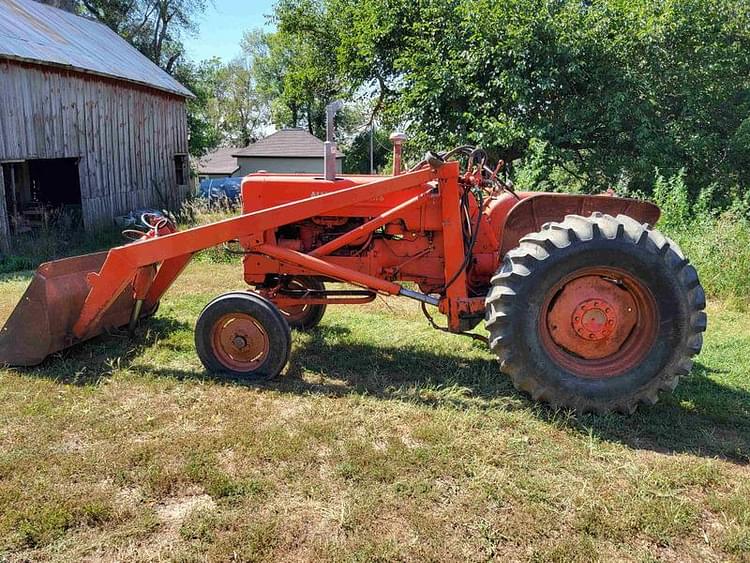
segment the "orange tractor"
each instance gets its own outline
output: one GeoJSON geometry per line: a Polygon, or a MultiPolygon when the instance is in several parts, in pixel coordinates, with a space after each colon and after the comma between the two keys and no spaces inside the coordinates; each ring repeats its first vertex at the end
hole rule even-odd
{"type": "Polygon", "coordinates": [[[692,357],[700,351],[706,323],[705,297],[696,272],[675,243],[653,228],[660,210],[650,203],[617,197],[514,192],[499,166],[489,167],[484,151],[465,146],[443,154],[431,153],[410,171],[400,171],[401,138],[395,139],[393,176],[335,176],[332,141],[325,144],[326,171],[323,176],[257,173],[247,176],[242,183],[243,211],[236,217],[178,232],[168,220],[146,216],[147,229],[138,240],[107,252],[43,263],[0,334],[0,363],[19,366],[37,365],[49,355],[117,327],[131,326],[155,311],[160,299],[197,251],[222,244],[243,255],[244,277],[252,290],[222,294],[207,305],[198,319],[195,331],[196,351],[207,370],[245,379],[276,377],[287,364],[291,346],[290,329],[310,330],[319,323],[328,305],[369,303],[379,294],[418,300],[432,325],[434,308],[447,317],[445,330],[486,340],[516,387],[538,400],[583,411],[632,411],[640,402],[653,403],[661,390],[671,390],[692,367],[692,357]],[[469,332],[484,319],[488,337],[469,332]],[[328,282],[345,282],[348,286],[326,287],[328,282]]]}

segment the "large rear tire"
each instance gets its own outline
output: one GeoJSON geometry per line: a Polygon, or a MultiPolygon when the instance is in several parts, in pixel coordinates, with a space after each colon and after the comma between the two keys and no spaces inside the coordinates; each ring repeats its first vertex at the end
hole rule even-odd
{"type": "Polygon", "coordinates": [[[508,252],[492,282],[492,287],[486,301],[486,325],[490,333],[490,344],[516,388],[556,407],[572,408],[584,412],[633,411],[639,403],[656,403],[659,391],[673,391],[682,375],[690,373],[693,356],[700,352],[706,323],[705,295],[695,271],[676,244],[659,232],[624,215],[612,216],[596,213],[589,217],[569,215],[562,222],[546,224],[540,232],[523,236],[518,247],[508,252]]]}
{"type": "Polygon", "coordinates": [[[211,372],[223,373],[236,378],[260,380],[272,378],[278,375],[288,362],[291,348],[291,336],[289,326],[277,307],[265,298],[253,293],[233,292],[217,297],[204,308],[197,321],[195,331],[195,344],[198,355],[205,368],[211,372]]]}

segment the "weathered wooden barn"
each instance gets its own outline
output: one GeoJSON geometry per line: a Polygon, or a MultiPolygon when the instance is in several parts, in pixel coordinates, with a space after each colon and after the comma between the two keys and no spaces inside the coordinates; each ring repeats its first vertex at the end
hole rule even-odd
{"type": "Polygon", "coordinates": [[[64,210],[78,211],[87,230],[112,223],[113,217],[143,207],[176,207],[189,191],[188,144],[186,100],[192,93],[106,26],[82,17],[29,0],[0,0],[0,189],[0,243],[7,249],[11,233],[27,230],[64,210]]]}

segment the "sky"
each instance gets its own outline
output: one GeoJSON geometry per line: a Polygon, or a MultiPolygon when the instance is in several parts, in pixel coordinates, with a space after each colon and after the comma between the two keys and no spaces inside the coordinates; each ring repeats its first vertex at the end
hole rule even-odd
{"type": "Polygon", "coordinates": [[[215,56],[220,58],[226,62],[240,54],[240,43],[244,32],[256,28],[271,29],[266,20],[266,15],[271,13],[275,0],[215,0],[210,2],[204,15],[199,20],[200,31],[196,37],[186,37],[185,42],[188,56],[195,61],[211,58],[215,56]]]}

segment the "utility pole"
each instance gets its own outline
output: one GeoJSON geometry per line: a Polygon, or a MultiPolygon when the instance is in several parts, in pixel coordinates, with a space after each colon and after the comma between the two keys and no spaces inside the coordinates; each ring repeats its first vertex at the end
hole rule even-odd
{"type": "Polygon", "coordinates": [[[370,139],[369,155],[370,161],[370,173],[375,175],[374,164],[374,120],[371,122],[370,139]]]}

